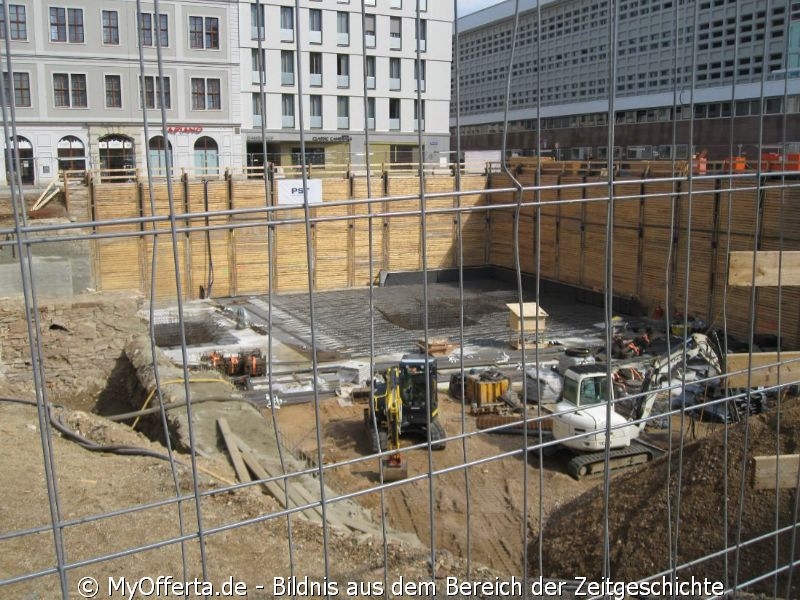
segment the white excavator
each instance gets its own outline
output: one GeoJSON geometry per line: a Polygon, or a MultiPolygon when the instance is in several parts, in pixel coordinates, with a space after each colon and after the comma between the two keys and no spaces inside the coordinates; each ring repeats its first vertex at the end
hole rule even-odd
{"type": "Polygon", "coordinates": [[[607,381],[608,373],[606,364],[573,365],[564,374],[563,391],[553,414],[552,427],[553,438],[576,453],[566,467],[571,476],[578,478],[605,470],[607,432],[609,439],[610,469],[648,462],[661,452],[656,448],[637,441],[653,408],[657,395],[672,382],[682,381],[681,370],[687,368],[685,361],[700,357],[719,373],[723,372],[720,361],[707,336],[695,332],[686,341],[686,348],[682,346],[668,356],[655,359],[644,375],[640,395],[637,399],[630,419],[617,412],[617,404],[613,401],[610,413],[611,421],[608,425],[608,390],[615,396],[614,385],[609,386],[607,381]]]}

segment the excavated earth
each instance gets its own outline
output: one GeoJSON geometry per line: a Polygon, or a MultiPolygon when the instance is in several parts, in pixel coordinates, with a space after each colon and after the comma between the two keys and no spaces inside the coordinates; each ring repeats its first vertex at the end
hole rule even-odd
{"type": "MultiPolygon", "coordinates": [[[[800,548],[796,527],[785,533],[753,543],[724,555],[721,551],[739,541],[744,542],[796,522],[796,490],[755,490],[751,484],[752,468],[750,461],[754,456],[797,453],[800,436],[800,406],[795,398],[784,401],[784,410],[749,418],[749,422],[728,427],[727,434],[721,426],[709,436],[685,446],[682,455],[676,452],[670,461],[664,458],[613,479],[610,483],[609,523],[611,572],[616,580],[636,580],[643,573],[657,573],[670,568],[670,548],[677,536],[677,564],[681,565],[720,551],[719,556],[703,560],[678,572],[681,578],[704,577],[733,584],[746,582],[776,568],[798,558],[796,549],[793,555],[792,533],[795,537],[796,548],[800,548]]],[[[602,573],[604,513],[602,486],[587,492],[554,512],[545,526],[543,550],[545,576],[568,577],[578,574],[598,578],[602,573]]],[[[777,597],[800,598],[800,574],[794,572],[790,593],[786,591],[787,578],[785,574],[778,578],[777,597]]],[[[755,587],[772,594],[775,578],[768,578],[755,587]]]]}

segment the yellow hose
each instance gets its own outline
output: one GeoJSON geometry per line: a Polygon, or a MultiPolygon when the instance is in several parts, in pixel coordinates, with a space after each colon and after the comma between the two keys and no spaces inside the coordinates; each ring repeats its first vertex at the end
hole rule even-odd
{"type": "MultiPolygon", "coordinates": [[[[224,383],[235,389],[233,385],[228,381],[220,379],[204,378],[194,379],[189,380],[189,383],[224,383]]],[[[158,388],[154,388],[147,397],[140,410],[146,410],[149,404],[158,388]]],[[[161,385],[167,385],[180,383],[184,383],[186,379],[180,378],[161,382],[161,385]]],[[[134,430],[142,415],[138,415],[131,426],[134,430]]]]}

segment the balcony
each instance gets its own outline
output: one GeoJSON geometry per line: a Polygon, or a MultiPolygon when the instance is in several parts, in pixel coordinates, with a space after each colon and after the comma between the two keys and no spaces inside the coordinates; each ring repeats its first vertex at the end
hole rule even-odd
{"type": "Polygon", "coordinates": [[[338,34],[337,32],[337,45],[342,46],[348,46],[350,43],[350,37],[349,33],[343,33],[339,32],[338,34]]]}
{"type": "Polygon", "coordinates": [[[369,130],[375,130],[375,117],[371,117],[367,119],[367,125],[369,130]]]}
{"type": "Polygon", "coordinates": [[[316,44],[322,44],[322,31],[311,30],[309,33],[309,43],[316,44]]]}
{"type": "Polygon", "coordinates": [[[313,87],[322,87],[322,73],[310,73],[309,85],[313,87]]]}
{"type": "Polygon", "coordinates": [[[418,48],[419,52],[425,52],[427,49],[427,41],[424,39],[420,40],[418,40],[417,45],[418,43],[418,48]]]}
{"type": "Polygon", "coordinates": [[[295,119],[293,115],[283,115],[282,118],[282,127],[285,128],[294,128],[295,124],[295,119]]]}
{"type": "Polygon", "coordinates": [[[400,130],[400,119],[398,118],[392,119],[394,118],[390,118],[389,121],[389,130],[400,130]]]}
{"type": "Polygon", "coordinates": [[[398,36],[396,37],[391,35],[390,40],[390,49],[395,50],[400,50],[402,47],[402,38],[398,36]]]}
{"type": "Polygon", "coordinates": [[[339,116],[341,117],[337,117],[337,128],[340,129],[349,129],[349,117],[343,117],[339,116]]]}
{"type": "Polygon", "coordinates": [[[280,42],[294,42],[294,29],[288,29],[280,28],[280,42]]]}
{"type": "Polygon", "coordinates": [[[253,127],[261,127],[262,123],[262,115],[258,114],[254,114],[252,118],[253,120],[253,127]]]}
{"type": "Polygon", "coordinates": [[[340,88],[349,88],[349,75],[337,75],[337,87],[340,88]]]}
{"type": "Polygon", "coordinates": [[[252,72],[252,80],[251,80],[253,84],[258,84],[262,82],[266,84],[266,74],[260,71],[254,70],[252,72]]]}
{"type": "Polygon", "coordinates": [[[376,46],[376,36],[373,34],[369,34],[369,33],[365,35],[365,39],[366,47],[369,48],[375,48],[376,46]]]}
{"type": "Polygon", "coordinates": [[[425,92],[426,90],[426,84],[425,80],[423,80],[419,81],[415,80],[415,91],[420,91],[425,92]]]}
{"type": "Polygon", "coordinates": [[[390,76],[389,83],[389,87],[390,91],[399,91],[401,88],[401,82],[400,78],[391,78],[390,76]]]}
{"type": "Polygon", "coordinates": [[[375,89],[376,83],[376,78],[373,76],[367,76],[366,79],[366,85],[367,89],[375,89]]]}
{"type": "Polygon", "coordinates": [[[420,128],[423,132],[425,129],[425,121],[426,120],[422,119],[421,124],[416,118],[414,121],[414,130],[419,132],[420,128]]]}
{"type": "Polygon", "coordinates": [[[281,85],[294,85],[294,72],[281,72],[281,85]]]}
{"type": "Polygon", "coordinates": [[[255,26],[251,26],[251,40],[264,40],[265,38],[264,31],[265,33],[265,29],[262,25],[261,27],[255,26]]]}
{"type": "Polygon", "coordinates": [[[311,116],[310,119],[310,127],[314,129],[321,129],[322,127],[322,116],[311,116]]]}

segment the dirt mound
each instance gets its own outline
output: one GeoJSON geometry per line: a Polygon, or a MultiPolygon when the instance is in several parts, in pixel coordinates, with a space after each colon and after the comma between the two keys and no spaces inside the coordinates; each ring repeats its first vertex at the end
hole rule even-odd
{"type": "MultiPolygon", "coordinates": [[[[751,466],[747,465],[740,522],[740,495],[745,431],[743,423],[728,428],[727,451],[722,428],[700,441],[685,446],[680,487],[678,474],[679,456],[676,451],[670,461],[665,457],[612,480],[609,505],[611,571],[615,580],[635,580],[669,569],[670,539],[678,536],[678,566],[735,545],[739,531],[743,542],[793,523],[794,495],[790,489],[777,493],[773,490],[754,490],[750,484],[751,466]]],[[[587,492],[552,515],[545,528],[543,546],[544,576],[599,578],[602,574],[603,544],[603,485],[587,492]]],[[[750,418],[747,457],[775,454],[779,437],[781,453],[795,453],[800,439],[800,407],[794,399],[794,405],[781,411],[778,437],[778,414],[762,415],[750,418]]],[[[738,558],[738,582],[743,583],[775,568],[777,543],[778,565],[786,565],[790,560],[791,534],[787,532],[741,548],[738,558]]],[[[724,555],[709,558],[679,572],[681,578],[704,577],[733,584],[737,552],[728,552],[726,567],[724,555]]],[[[787,597],[800,597],[800,574],[794,573],[792,593],[787,597]]],[[[759,585],[772,591],[772,578],[759,585]]],[[[779,591],[785,591],[785,580],[782,576],[779,591]]]]}

